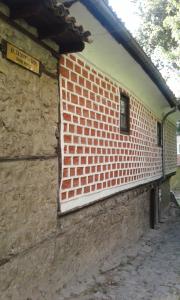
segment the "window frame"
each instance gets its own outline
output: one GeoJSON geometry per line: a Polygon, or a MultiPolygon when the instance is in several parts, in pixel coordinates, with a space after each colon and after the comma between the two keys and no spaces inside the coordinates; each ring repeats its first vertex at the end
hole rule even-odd
{"type": "Polygon", "coordinates": [[[129,135],[130,133],[130,100],[129,96],[125,95],[127,94],[120,93],[120,133],[129,135]],[[121,116],[123,116],[121,115],[126,116],[126,121],[127,125],[126,128],[122,127],[121,124],[121,116]],[[121,111],[121,101],[124,101],[125,103],[126,111],[124,115],[124,112],[122,115],[121,111]]]}

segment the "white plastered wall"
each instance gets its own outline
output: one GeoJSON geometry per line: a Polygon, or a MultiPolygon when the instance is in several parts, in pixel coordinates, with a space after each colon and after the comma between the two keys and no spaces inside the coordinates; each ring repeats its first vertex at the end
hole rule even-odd
{"type": "MultiPolygon", "coordinates": [[[[161,92],[142,68],[131,56],[122,45],[118,44],[117,42],[101,24],[94,17],[87,9],[87,8],[78,2],[71,7],[71,14],[76,17],[80,24],[83,24],[84,28],[90,30],[94,40],[92,44],[86,44],[85,49],[80,56],[82,56],[88,61],[117,81],[133,95],[141,101],[148,107],[161,119],[166,112],[170,110],[170,106],[161,92]]],[[[168,118],[174,123],[180,116],[179,112],[168,118]]]]}

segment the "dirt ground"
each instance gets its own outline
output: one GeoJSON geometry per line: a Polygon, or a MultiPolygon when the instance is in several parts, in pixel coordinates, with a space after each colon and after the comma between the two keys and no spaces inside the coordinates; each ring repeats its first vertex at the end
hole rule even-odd
{"type": "Polygon", "coordinates": [[[100,266],[93,275],[87,274],[81,278],[77,278],[75,282],[71,283],[62,290],[56,291],[57,299],[62,300],[141,300],[180,300],[180,214],[178,213],[179,216],[166,217],[160,225],[158,229],[149,231],[134,247],[130,248],[122,254],[122,248],[120,256],[120,251],[112,255],[107,259],[105,263],[100,266]]]}

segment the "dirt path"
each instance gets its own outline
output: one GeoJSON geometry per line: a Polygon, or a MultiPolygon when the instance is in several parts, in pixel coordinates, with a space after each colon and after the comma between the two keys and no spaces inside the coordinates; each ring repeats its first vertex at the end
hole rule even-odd
{"type": "Polygon", "coordinates": [[[140,241],[133,248],[129,248],[124,255],[114,254],[113,258],[107,260],[105,264],[101,266],[96,275],[84,277],[62,291],[57,299],[62,300],[125,300],[151,300],[180,300],[180,217],[174,217],[162,224],[158,230],[152,230],[140,241]]]}

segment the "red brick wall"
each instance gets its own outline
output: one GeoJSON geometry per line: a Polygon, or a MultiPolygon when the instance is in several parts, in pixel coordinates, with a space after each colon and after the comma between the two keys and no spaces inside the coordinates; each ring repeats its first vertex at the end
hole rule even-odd
{"type": "Polygon", "coordinates": [[[81,59],[74,55],[68,55],[61,58],[61,78],[62,122],[62,150],[63,160],[62,164],[63,172],[61,190],[61,200],[65,201],[81,197],[90,193],[94,193],[104,189],[108,189],[152,177],[157,176],[161,174],[161,148],[157,147],[156,128],[157,119],[152,112],[127,92],[123,90],[130,98],[130,135],[121,134],[120,129],[120,119],[119,106],[121,86],[81,59]]]}

